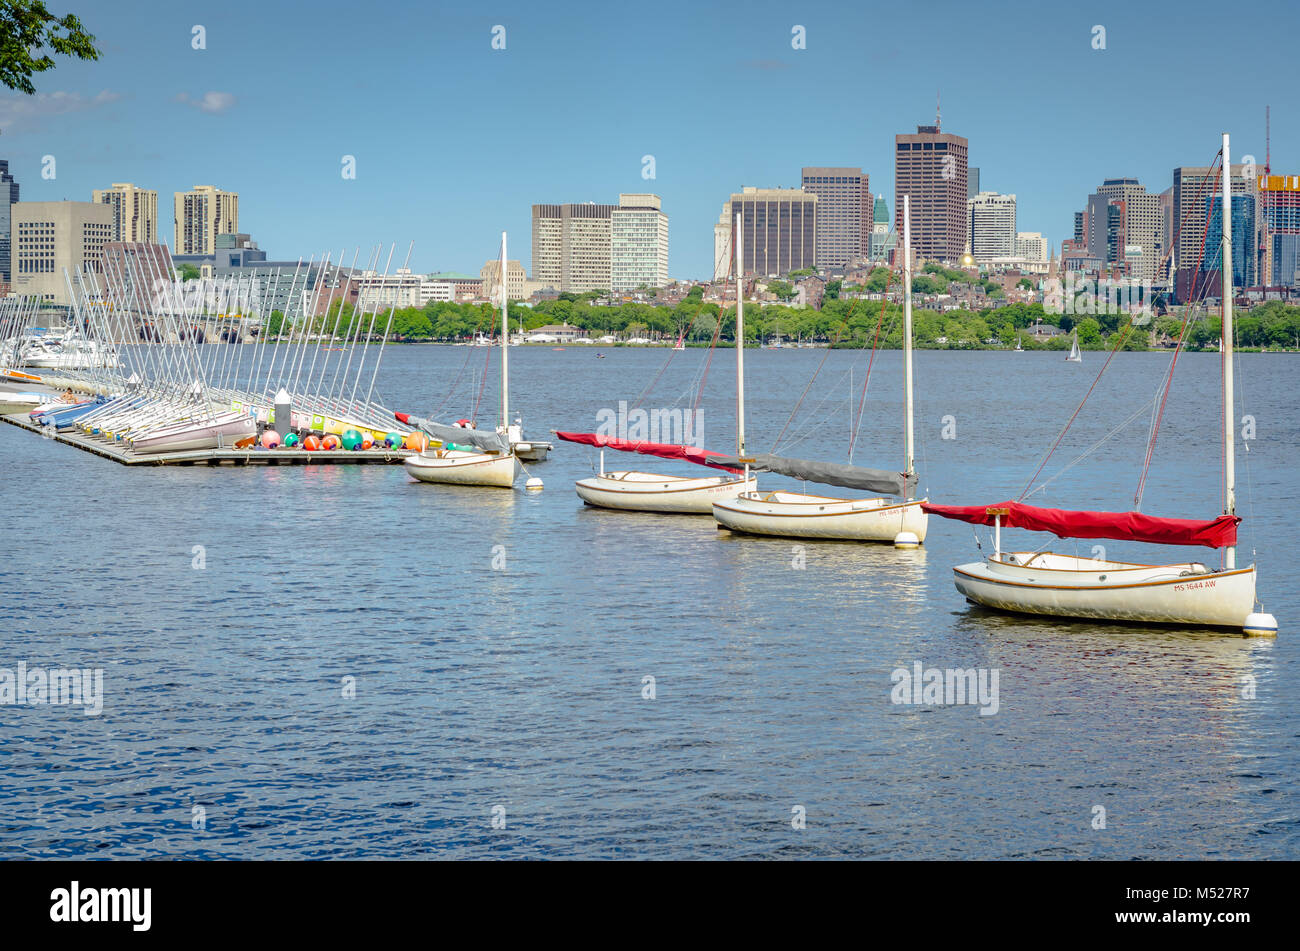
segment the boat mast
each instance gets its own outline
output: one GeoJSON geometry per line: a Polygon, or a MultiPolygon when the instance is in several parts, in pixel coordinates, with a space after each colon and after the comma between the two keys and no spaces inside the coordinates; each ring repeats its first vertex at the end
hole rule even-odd
{"type": "MultiPolygon", "coordinates": [[[[910,228],[910,196],[904,193],[903,200],[904,276],[904,326],[903,331],[904,353],[905,413],[905,443],[904,476],[910,476],[914,470],[913,378],[912,355],[912,274],[910,228]]],[[[905,501],[910,501],[911,495],[905,488],[905,501]]]]}
{"type": "Polygon", "coordinates": [[[500,277],[502,327],[501,354],[501,427],[508,434],[509,425],[508,406],[508,338],[509,334],[508,315],[508,301],[506,276],[507,258],[507,234],[503,230],[501,245],[500,277]]]}
{"type": "Polygon", "coordinates": [[[743,304],[743,236],[741,228],[741,213],[736,213],[734,225],[736,261],[737,314],[736,323],[737,387],[737,450],[738,458],[745,458],[744,399],[743,355],[744,349],[743,304]]]}
{"type": "MultiPolygon", "coordinates": [[[[1234,404],[1232,352],[1233,340],[1233,278],[1231,244],[1231,171],[1229,133],[1224,132],[1222,139],[1222,272],[1221,283],[1223,294],[1222,349],[1223,355],[1225,491],[1224,506],[1225,514],[1235,516],[1234,404]]],[[[1236,545],[1226,548],[1225,566],[1229,571],[1236,567],[1236,545]]]]}

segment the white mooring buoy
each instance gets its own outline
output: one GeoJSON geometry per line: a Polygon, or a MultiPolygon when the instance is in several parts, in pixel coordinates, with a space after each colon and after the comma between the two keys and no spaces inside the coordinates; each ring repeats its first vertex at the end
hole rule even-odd
{"type": "Polygon", "coordinates": [[[902,531],[895,536],[894,543],[895,547],[901,549],[914,549],[920,547],[920,541],[918,537],[915,533],[908,531],[902,531]]]}
{"type": "Polygon", "coordinates": [[[543,488],[543,481],[537,477],[531,477],[525,482],[525,491],[541,491],[543,488]]]}
{"type": "Polygon", "coordinates": [[[1273,615],[1266,613],[1252,613],[1247,617],[1243,626],[1243,633],[1248,636],[1276,636],[1278,627],[1276,619],[1273,615]]]}

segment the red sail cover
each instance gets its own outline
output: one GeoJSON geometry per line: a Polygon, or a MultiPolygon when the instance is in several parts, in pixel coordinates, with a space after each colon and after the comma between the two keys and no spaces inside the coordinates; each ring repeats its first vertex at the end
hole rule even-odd
{"type": "Polygon", "coordinates": [[[923,510],[940,516],[983,525],[994,525],[995,513],[1002,510],[1001,525],[1051,533],[1063,538],[1103,538],[1175,545],[1194,545],[1215,548],[1231,547],[1236,544],[1239,517],[1224,515],[1209,521],[1154,517],[1136,512],[1117,513],[1040,508],[1009,501],[989,506],[954,506],[922,504],[923,510]]]}
{"type": "MultiPolygon", "coordinates": [[[[725,454],[708,450],[682,445],[654,443],[636,440],[626,440],[593,433],[558,432],[554,434],[561,439],[591,446],[652,455],[664,458],[682,460],[701,465],[708,465],[707,458],[725,454]]],[[[730,472],[739,472],[744,470],[726,467],[713,466],[710,468],[723,468],[730,472]]]]}

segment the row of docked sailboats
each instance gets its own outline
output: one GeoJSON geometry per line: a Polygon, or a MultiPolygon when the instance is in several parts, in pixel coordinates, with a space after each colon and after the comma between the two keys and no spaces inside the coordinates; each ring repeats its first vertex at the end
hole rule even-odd
{"type": "MultiPolygon", "coordinates": [[[[374,400],[374,384],[395,307],[383,319],[377,295],[369,310],[352,315],[361,322],[345,331],[344,346],[321,352],[318,329],[334,339],[344,318],[339,295],[341,281],[308,280],[330,270],[331,258],[301,263],[289,273],[216,279],[206,288],[176,281],[165,246],[127,245],[102,255],[102,272],[77,273],[77,288],[65,273],[75,325],[86,327],[114,356],[102,365],[77,371],[64,369],[34,377],[87,395],[69,406],[65,400],[35,407],[29,414],[38,425],[102,438],[136,454],[178,453],[223,448],[249,448],[269,429],[279,445],[278,426],[289,432],[340,434],[352,429],[378,439],[403,439],[407,429],[374,400]],[[151,342],[119,347],[109,343],[127,327],[139,327],[151,342]],[[269,328],[265,310],[275,301],[287,302],[281,327],[269,328]],[[257,333],[253,345],[243,343],[250,331],[257,333]],[[206,342],[210,331],[219,339],[206,342]]],[[[382,249],[373,251],[373,266],[382,249]]]]}

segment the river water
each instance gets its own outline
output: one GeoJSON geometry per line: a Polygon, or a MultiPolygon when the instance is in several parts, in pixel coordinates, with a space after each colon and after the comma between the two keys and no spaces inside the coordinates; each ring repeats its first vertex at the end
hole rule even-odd
{"type": "MultiPolygon", "coordinates": [[[[1300,856],[1297,645],[1300,601],[1286,574],[1300,559],[1294,523],[1300,454],[1294,405],[1295,355],[1240,356],[1238,414],[1254,432],[1238,454],[1243,562],[1259,561],[1259,596],[1281,625],[1276,641],[1179,630],[1047,621],[997,615],[964,603],[952,586],[951,566],[978,558],[972,525],[933,519],[924,549],[731,537],[704,519],[585,510],[571,486],[597,464],[595,451],[564,442],[530,472],[546,481],[541,494],[413,484],[400,467],[128,468],[1,425],[5,631],[0,666],[102,668],[103,713],[44,705],[0,706],[0,856],[125,858],[538,857],[1220,858],[1300,856]],[[892,671],[916,665],[997,672],[998,708],[891,703],[892,671]]],[[[1016,497],[1095,378],[1104,353],[1067,365],[1057,353],[917,353],[917,459],[922,491],[935,501],[973,505],[1016,497]]],[[[552,429],[590,430],[623,399],[650,408],[686,405],[709,352],[618,349],[512,349],[512,403],[534,438],[552,429]]],[[[1131,507],[1167,354],[1118,354],[1044,473],[1059,476],[1027,501],[1064,507],[1131,507]]],[[[767,452],[784,427],[783,453],[845,462],[868,355],[791,349],[746,352],[748,449],[767,452]]],[[[1217,354],[1182,356],[1163,418],[1142,509],[1153,514],[1209,518],[1219,512],[1221,416],[1217,354]]],[[[495,417],[496,354],[475,347],[389,346],[378,386],[390,408],[452,419],[470,414],[485,370],[480,422],[495,417]]],[[[895,470],[902,461],[901,354],[876,355],[853,461],[895,470]]],[[[734,451],[734,351],[716,353],[700,403],[706,447],[734,451]]],[[[1123,560],[1188,559],[1189,551],[1110,542],[1108,556],[1123,560]]],[[[632,467],[685,473],[687,464],[633,459],[632,467]]],[[[1038,548],[1047,538],[1008,530],[1007,544],[1038,548]]],[[[1089,553],[1092,544],[1052,540],[1054,551],[1089,553]]]]}

